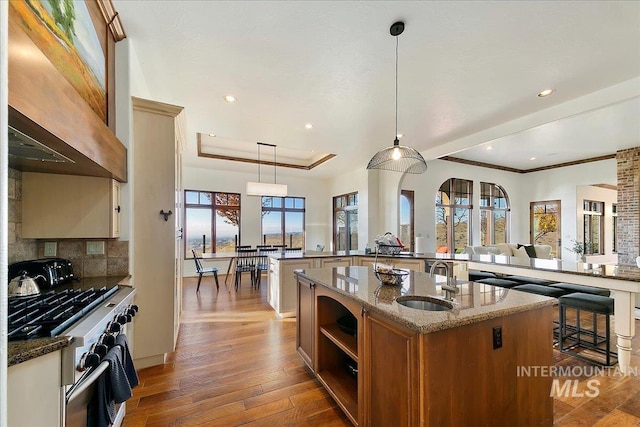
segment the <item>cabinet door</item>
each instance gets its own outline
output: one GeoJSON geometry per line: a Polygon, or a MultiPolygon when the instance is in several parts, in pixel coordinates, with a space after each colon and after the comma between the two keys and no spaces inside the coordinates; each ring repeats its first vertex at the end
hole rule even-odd
{"type": "Polygon", "coordinates": [[[314,318],[315,314],[314,291],[315,284],[305,279],[298,278],[297,313],[297,320],[296,325],[297,329],[296,338],[296,346],[298,352],[306,364],[313,370],[314,332],[314,318]]]}
{"type": "Polygon", "coordinates": [[[363,375],[365,399],[365,411],[366,425],[386,427],[387,426],[415,426],[420,425],[419,414],[420,386],[419,354],[418,350],[419,338],[417,334],[370,312],[366,312],[364,320],[364,348],[362,360],[364,367],[361,371],[363,375]]]}
{"type": "Polygon", "coordinates": [[[335,258],[320,258],[320,267],[346,267],[352,265],[352,257],[339,257],[335,258]]]}
{"type": "MultiPolygon", "coordinates": [[[[358,257],[357,265],[367,267],[373,268],[373,266],[375,262],[375,257],[358,257]]],[[[384,261],[380,260],[378,261],[382,262],[384,261]]]]}
{"type": "Polygon", "coordinates": [[[415,271],[424,272],[425,270],[425,264],[424,260],[399,259],[394,259],[393,264],[394,268],[402,269],[406,269],[415,271]]]}
{"type": "Polygon", "coordinates": [[[112,180],[111,193],[111,237],[119,237],[121,230],[121,206],[120,208],[121,192],[120,184],[117,180],[112,180]]]}
{"type": "Polygon", "coordinates": [[[296,309],[296,276],[294,271],[299,269],[304,270],[313,268],[313,259],[299,259],[301,260],[280,261],[279,272],[279,279],[280,285],[277,290],[278,294],[278,308],[274,307],[279,315],[284,316],[292,316],[296,309]]]}
{"type": "Polygon", "coordinates": [[[53,174],[34,173],[24,172],[22,184],[22,238],[107,238],[112,237],[112,180],[108,178],[53,174]]]}

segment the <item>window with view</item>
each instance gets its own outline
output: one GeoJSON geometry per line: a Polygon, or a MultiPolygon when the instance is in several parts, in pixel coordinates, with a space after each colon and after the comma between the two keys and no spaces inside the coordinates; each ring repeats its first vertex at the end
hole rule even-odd
{"type": "Polygon", "coordinates": [[[562,253],[561,242],[561,200],[553,200],[551,201],[539,201],[530,203],[530,235],[531,243],[542,245],[551,245],[551,255],[558,256],[562,253]]]}
{"type": "Polygon", "coordinates": [[[337,196],[333,198],[334,219],[334,228],[333,232],[334,244],[334,250],[338,251],[353,250],[358,250],[358,193],[349,193],[343,195],[337,196]]]}
{"type": "Polygon", "coordinates": [[[480,207],[480,224],[481,232],[480,236],[482,245],[489,245],[508,242],[509,224],[509,212],[510,210],[509,201],[506,193],[502,187],[498,185],[489,183],[481,182],[480,207]]]}
{"type": "Polygon", "coordinates": [[[292,248],[305,248],[305,199],[300,197],[276,197],[262,196],[262,242],[266,245],[286,245],[292,248]]]}
{"type": "Polygon", "coordinates": [[[436,206],[436,240],[437,252],[461,253],[470,243],[471,229],[471,218],[473,185],[472,181],[452,178],[443,183],[437,193],[435,202],[436,206]]]}
{"type": "Polygon", "coordinates": [[[584,231],[583,230],[584,254],[603,254],[602,239],[604,222],[602,221],[604,209],[604,203],[602,202],[584,200],[583,205],[584,231]]]}
{"type": "Polygon", "coordinates": [[[240,237],[240,194],[189,190],[185,190],[185,258],[191,258],[193,249],[197,253],[212,252],[216,253],[227,252],[234,252],[236,244],[240,237]]]}

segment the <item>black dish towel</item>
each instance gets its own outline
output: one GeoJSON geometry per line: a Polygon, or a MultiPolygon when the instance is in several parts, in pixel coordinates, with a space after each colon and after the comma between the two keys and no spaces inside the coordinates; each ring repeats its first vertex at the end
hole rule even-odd
{"type": "Polygon", "coordinates": [[[108,362],[109,366],[98,379],[97,384],[97,388],[89,405],[87,422],[89,427],[107,427],[111,425],[115,419],[116,413],[115,404],[124,402],[132,396],[132,391],[123,366],[121,357],[122,351],[120,347],[114,346],[101,361],[108,362]]]}
{"type": "Polygon", "coordinates": [[[139,381],[132,358],[128,347],[128,343],[127,338],[125,334],[119,334],[116,338],[116,346],[120,346],[122,350],[122,360],[124,369],[131,388],[135,388],[139,383],[139,381]]]}

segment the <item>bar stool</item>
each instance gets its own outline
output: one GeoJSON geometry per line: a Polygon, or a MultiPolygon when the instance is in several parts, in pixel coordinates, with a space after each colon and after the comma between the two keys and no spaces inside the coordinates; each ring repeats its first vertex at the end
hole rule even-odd
{"type": "Polygon", "coordinates": [[[611,366],[617,364],[617,354],[610,350],[610,317],[614,312],[614,299],[605,296],[575,292],[559,297],[560,325],[559,348],[562,353],[569,354],[583,360],[604,366],[611,366]],[[580,311],[586,311],[591,313],[593,317],[593,330],[583,329],[580,322],[580,311]],[[605,355],[605,364],[598,360],[585,356],[578,352],[572,351],[577,348],[585,348],[605,355]],[[605,336],[598,335],[597,324],[597,314],[605,315],[605,336]],[[567,325],[566,311],[568,307],[576,310],[576,325],[567,325]],[[594,340],[584,340],[580,335],[586,335],[594,340]],[[616,361],[612,363],[611,356],[615,356],[616,361]],[[566,345],[567,340],[573,344],[566,345]],[[604,343],[604,349],[599,346],[604,343]]]}
{"type": "Polygon", "coordinates": [[[582,285],[573,284],[569,283],[564,283],[554,283],[549,285],[550,287],[562,289],[568,291],[567,293],[581,293],[597,295],[608,297],[610,296],[610,292],[608,289],[598,288],[582,285]]]}
{"type": "Polygon", "coordinates": [[[511,275],[512,276],[508,276],[504,277],[505,279],[515,281],[524,284],[530,284],[543,285],[545,286],[550,285],[556,283],[556,282],[548,280],[536,278],[527,277],[523,276],[511,275]]]}
{"type": "Polygon", "coordinates": [[[469,280],[469,281],[473,281],[475,282],[483,279],[490,278],[496,278],[495,274],[490,272],[475,270],[469,270],[468,274],[469,280]]]}

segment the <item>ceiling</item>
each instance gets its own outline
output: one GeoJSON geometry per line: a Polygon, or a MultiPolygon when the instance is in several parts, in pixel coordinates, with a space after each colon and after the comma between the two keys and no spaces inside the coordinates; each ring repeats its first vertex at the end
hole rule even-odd
{"type": "Polygon", "coordinates": [[[279,168],[278,176],[330,177],[355,168],[363,168],[376,151],[392,144],[394,136],[395,40],[389,33],[390,24],[402,19],[407,25],[399,40],[398,131],[404,135],[400,143],[420,150],[427,160],[447,155],[520,169],[528,169],[610,154],[640,144],[640,2],[586,1],[525,2],[305,1],[294,2],[190,1],[149,1],[113,0],[139,63],[131,65],[145,76],[135,95],[186,107],[188,146],[183,163],[188,166],[255,172],[255,164],[197,157],[197,134],[215,134],[222,141],[235,141],[245,157],[257,141],[277,145],[278,150],[310,158],[319,153],[331,153],[337,156],[310,169],[279,168]],[[547,87],[556,90],[551,96],[540,98],[536,94],[547,87]],[[225,102],[225,95],[234,95],[236,103],[225,102]]]}

